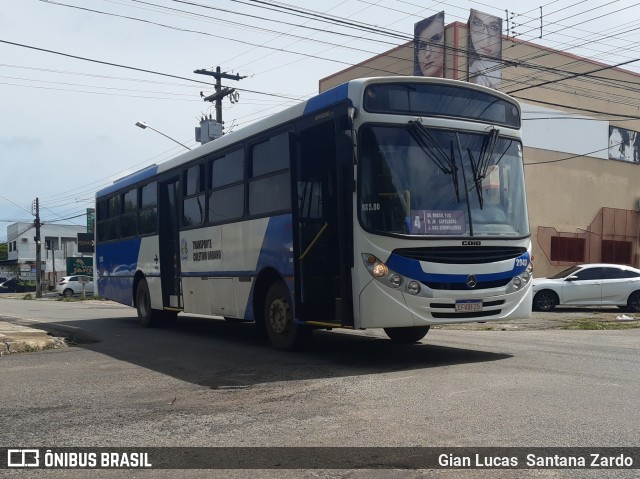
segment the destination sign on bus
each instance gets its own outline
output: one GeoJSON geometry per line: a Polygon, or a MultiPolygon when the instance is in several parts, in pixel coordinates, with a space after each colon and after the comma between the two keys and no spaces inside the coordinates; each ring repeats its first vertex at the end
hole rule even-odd
{"type": "Polygon", "coordinates": [[[466,221],[465,212],[461,210],[411,210],[411,234],[432,235],[464,234],[466,230],[466,221]]]}

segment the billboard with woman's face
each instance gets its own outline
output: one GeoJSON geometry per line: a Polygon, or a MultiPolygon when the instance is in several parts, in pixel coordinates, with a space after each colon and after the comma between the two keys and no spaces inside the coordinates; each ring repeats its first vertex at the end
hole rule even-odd
{"type": "Polygon", "coordinates": [[[636,163],[640,163],[640,134],[634,131],[612,126],[609,127],[609,159],[612,159],[636,163]]]}
{"type": "Polygon", "coordinates": [[[502,19],[476,10],[471,9],[469,20],[468,63],[468,76],[469,82],[498,89],[500,87],[502,66],[502,19]]]}
{"type": "Polygon", "coordinates": [[[444,65],[444,10],[432,16],[418,22],[414,26],[414,75],[420,76],[439,77],[443,77],[444,65]]]}

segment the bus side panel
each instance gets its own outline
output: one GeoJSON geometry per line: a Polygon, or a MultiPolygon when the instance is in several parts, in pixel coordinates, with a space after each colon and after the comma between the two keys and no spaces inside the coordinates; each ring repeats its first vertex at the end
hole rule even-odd
{"type": "MultiPolygon", "coordinates": [[[[264,236],[264,240],[260,246],[257,264],[255,270],[257,275],[262,271],[268,268],[275,270],[282,278],[291,292],[294,288],[293,249],[293,231],[291,214],[269,217],[269,223],[264,236]]],[[[244,319],[254,321],[255,315],[253,308],[253,298],[256,282],[254,276],[248,296],[246,286],[240,290],[236,291],[237,302],[246,305],[244,309],[244,319]]]]}
{"type": "Polygon", "coordinates": [[[265,268],[270,267],[277,271],[291,286],[293,271],[291,214],[287,214],[270,218],[264,218],[194,230],[182,231],[181,236],[181,261],[185,311],[199,314],[231,316],[253,320],[252,296],[256,277],[265,268]]]}
{"type": "MultiPolygon", "coordinates": [[[[162,310],[164,306],[163,301],[159,259],[160,255],[159,246],[159,236],[150,236],[142,238],[138,259],[137,270],[143,273],[147,282],[149,289],[152,309],[162,310]]],[[[133,270],[133,275],[137,271],[133,270]]]]}
{"type": "Polygon", "coordinates": [[[115,301],[126,305],[133,306],[132,288],[134,275],[137,269],[139,255],[141,248],[141,238],[132,238],[126,240],[110,243],[98,244],[96,250],[98,277],[98,295],[103,298],[115,301]]]}

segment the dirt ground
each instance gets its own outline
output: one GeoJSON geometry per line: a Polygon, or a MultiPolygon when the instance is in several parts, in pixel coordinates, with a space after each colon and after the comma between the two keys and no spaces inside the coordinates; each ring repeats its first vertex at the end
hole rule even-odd
{"type": "Polygon", "coordinates": [[[449,325],[433,326],[434,329],[496,330],[530,330],[565,329],[569,325],[588,320],[604,324],[604,330],[607,323],[612,323],[612,329],[618,329],[621,324],[640,327],[640,313],[631,313],[616,307],[594,307],[590,308],[574,307],[558,307],[552,312],[533,312],[531,318],[506,321],[489,321],[485,323],[469,323],[449,325]]]}

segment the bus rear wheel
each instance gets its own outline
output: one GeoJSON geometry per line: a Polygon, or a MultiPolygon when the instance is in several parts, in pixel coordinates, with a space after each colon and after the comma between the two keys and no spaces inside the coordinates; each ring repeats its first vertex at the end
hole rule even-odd
{"type": "Polygon", "coordinates": [[[155,310],[151,308],[151,302],[149,288],[146,280],[142,279],[139,283],[136,292],[136,308],[139,321],[143,327],[151,327],[156,325],[161,319],[162,311],[155,310]]]}
{"type": "Polygon", "coordinates": [[[288,351],[292,351],[300,349],[305,345],[310,338],[312,330],[303,324],[298,323],[294,320],[289,291],[285,284],[281,280],[271,285],[266,295],[264,307],[264,317],[265,327],[270,341],[276,349],[288,351]]]}
{"type": "Polygon", "coordinates": [[[415,326],[413,327],[384,328],[384,330],[387,335],[393,342],[398,343],[405,344],[418,342],[425,337],[431,326],[415,326]]]}

